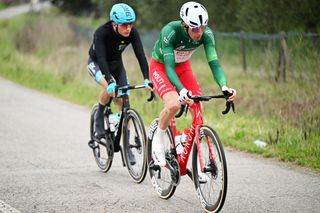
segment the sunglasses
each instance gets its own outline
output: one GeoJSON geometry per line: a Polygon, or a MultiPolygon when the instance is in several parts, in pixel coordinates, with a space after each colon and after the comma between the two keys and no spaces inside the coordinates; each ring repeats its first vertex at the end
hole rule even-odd
{"type": "Polygon", "coordinates": [[[126,23],[119,25],[118,26],[123,29],[133,28],[131,27],[133,27],[133,23],[132,22],[130,23],[126,23]]]}
{"type": "Polygon", "coordinates": [[[199,33],[201,30],[203,32],[206,26],[199,26],[201,27],[197,27],[191,28],[192,32],[197,33],[199,33]]]}

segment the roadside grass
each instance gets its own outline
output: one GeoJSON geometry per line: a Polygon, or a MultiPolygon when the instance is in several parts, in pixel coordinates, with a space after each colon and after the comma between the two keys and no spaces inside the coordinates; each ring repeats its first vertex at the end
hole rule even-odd
{"type": "Polygon", "coordinates": [[[101,25],[101,24],[105,22],[105,18],[104,17],[102,18],[96,19],[92,17],[77,17],[73,19],[72,19],[75,23],[81,26],[87,27],[90,28],[95,29],[101,25]]]}
{"type": "MultiPolygon", "coordinates": [[[[236,114],[230,113],[224,117],[221,113],[225,106],[224,101],[215,100],[204,104],[204,110],[205,122],[217,131],[224,145],[243,151],[260,154],[266,157],[275,157],[281,160],[307,167],[320,171],[320,135],[319,131],[320,121],[320,99],[317,92],[319,88],[318,83],[320,79],[318,67],[319,63],[314,61],[319,55],[311,51],[307,53],[308,59],[299,55],[305,62],[296,64],[294,73],[289,75],[287,82],[274,82],[273,70],[261,67],[257,69],[251,65],[245,74],[240,65],[238,56],[222,54],[221,63],[228,77],[229,86],[236,88],[238,92],[238,98],[236,104],[236,114]],[[261,140],[267,143],[266,148],[259,148],[254,144],[254,140],[261,140]]],[[[97,101],[100,88],[89,76],[86,69],[88,43],[74,38],[73,33],[69,31],[68,24],[69,18],[50,12],[44,16],[35,14],[19,16],[9,21],[0,21],[0,44],[1,76],[24,85],[90,108],[97,101]],[[47,36],[39,40],[39,36],[47,36]],[[20,36],[27,32],[26,37],[20,36]],[[45,26],[49,23],[50,29],[45,26]],[[28,46],[25,50],[23,45],[28,46]]],[[[203,94],[219,94],[219,88],[213,81],[212,75],[202,50],[198,50],[192,60],[192,66],[202,87],[203,94]]],[[[153,119],[158,116],[163,106],[159,99],[151,103],[146,102],[148,91],[132,91],[130,99],[131,106],[139,111],[147,127],[153,119]]],[[[124,54],[124,61],[131,84],[142,84],[143,80],[138,63],[132,52],[129,48],[124,54]]],[[[177,124],[180,129],[187,126],[191,119],[189,114],[187,118],[178,119],[177,124]]],[[[270,64],[274,59],[267,59],[270,64]]],[[[272,53],[267,53],[273,58],[272,53]]],[[[219,47],[223,47],[222,42],[219,47]]],[[[253,53],[259,56],[257,52],[253,53]]]]}

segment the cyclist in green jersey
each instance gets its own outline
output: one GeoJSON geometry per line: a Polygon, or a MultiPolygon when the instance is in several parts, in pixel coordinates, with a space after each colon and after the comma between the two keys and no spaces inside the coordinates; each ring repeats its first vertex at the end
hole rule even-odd
{"type": "Polygon", "coordinates": [[[180,14],[181,20],[171,22],[164,26],[160,33],[160,37],[156,42],[152,53],[152,57],[150,61],[150,78],[154,86],[155,90],[164,102],[165,106],[161,112],[159,118],[159,126],[154,136],[152,148],[152,155],[156,164],[162,166],[166,165],[163,141],[166,129],[173,117],[181,107],[181,104],[190,104],[192,110],[192,100],[188,98],[188,95],[202,95],[201,90],[196,78],[193,74],[189,60],[193,53],[199,46],[204,45],[206,57],[212,72],[215,80],[223,92],[228,92],[232,94],[227,101],[234,101],[236,97],[236,89],[228,88],[224,72],[219,62],[215,48],[214,35],[211,29],[207,26],[208,20],[208,13],[204,6],[196,2],[187,2],[181,7],[180,14]]]}

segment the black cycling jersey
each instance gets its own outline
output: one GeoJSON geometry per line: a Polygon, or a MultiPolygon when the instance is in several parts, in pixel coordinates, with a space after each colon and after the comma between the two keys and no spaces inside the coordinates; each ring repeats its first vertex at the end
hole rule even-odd
{"type": "Polygon", "coordinates": [[[138,60],[144,79],[148,79],[148,66],[146,58],[144,52],[142,44],[138,31],[133,27],[128,37],[122,37],[119,33],[115,32],[112,25],[112,21],[109,21],[97,29],[94,34],[93,42],[90,48],[89,53],[90,57],[93,61],[97,62],[101,71],[105,76],[106,80],[109,82],[112,78],[110,72],[109,62],[122,60],[121,54],[127,46],[131,43],[135,54],[138,60]]]}

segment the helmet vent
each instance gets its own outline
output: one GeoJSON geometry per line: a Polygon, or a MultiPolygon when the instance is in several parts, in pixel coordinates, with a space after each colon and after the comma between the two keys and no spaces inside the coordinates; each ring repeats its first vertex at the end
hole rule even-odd
{"type": "Polygon", "coordinates": [[[188,9],[187,7],[185,14],[187,17],[188,15],[189,7],[188,9]]]}
{"type": "Polygon", "coordinates": [[[195,26],[197,26],[197,23],[196,23],[192,21],[190,21],[191,24],[195,26]]]}
{"type": "Polygon", "coordinates": [[[198,5],[195,5],[194,8],[198,8],[198,5]]]}
{"type": "Polygon", "coordinates": [[[119,20],[118,16],[116,15],[115,14],[115,18],[119,20]]]}
{"type": "Polygon", "coordinates": [[[199,15],[200,24],[203,25],[202,15],[199,15]]]}

